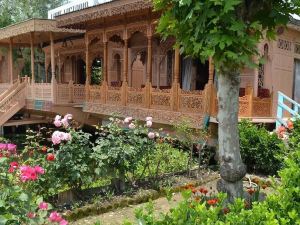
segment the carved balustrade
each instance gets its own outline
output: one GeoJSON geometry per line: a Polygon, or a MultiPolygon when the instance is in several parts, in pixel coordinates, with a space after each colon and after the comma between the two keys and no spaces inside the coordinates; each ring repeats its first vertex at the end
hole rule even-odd
{"type": "Polygon", "coordinates": [[[261,98],[255,97],[253,98],[252,115],[254,117],[272,117],[272,98],[261,98]]]}
{"type": "Polygon", "coordinates": [[[97,85],[92,85],[90,86],[89,87],[89,97],[88,101],[90,102],[97,103],[101,103],[101,96],[102,96],[101,94],[102,90],[101,86],[97,85]]]}
{"type": "Polygon", "coordinates": [[[27,93],[26,98],[29,99],[39,100],[52,101],[52,93],[51,84],[49,83],[31,83],[33,84],[28,83],[27,86],[27,93]]]}
{"type": "Polygon", "coordinates": [[[154,109],[165,110],[172,110],[173,100],[172,89],[164,89],[162,90],[158,89],[150,88],[150,108],[154,109]]]}
{"type": "Polygon", "coordinates": [[[116,105],[120,105],[122,100],[122,91],[121,87],[116,87],[108,86],[107,91],[106,103],[109,104],[116,105]]]}
{"type": "Polygon", "coordinates": [[[13,84],[7,83],[0,83],[0,95],[10,88],[12,85],[13,84]]]}
{"type": "Polygon", "coordinates": [[[69,84],[57,84],[56,95],[57,103],[59,104],[63,104],[70,103],[71,96],[70,95],[69,84]]]}
{"type": "MultiPolygon", "coordinates": [[[[240,118],[261,117],[272,117],[272,94],[271,97],[265,98],[253,97],[253,91],[249,91],[248,94],[245,95],[241,97],[239,97],[239,116],[240,118]]],[[[213,116],[217,116],[218,110],[218,101],[216,97],[214,99],[214,106],[212,110],[212,114],[213,116]]]]}
{"type": "Polygon", "coordinates": [[[179,111],[183,112],[196,113],[205,114],[206,110],[205,91],[186,91],[179,88],[179,96],[178,100],[179,102],[178,107],[179,105],[179,111]]]}
{"type": "Polygon", "coordinates": [[[73,92],[73,98],[72,98],[74,103],[83,103],[85,99],[85,86],[80,84],[73,84],[73,88],[72,86],[73,92]]]}
{"type": "Polygon", "coordinates": [[[146,90],[145,88],[138,88],[128,87],[127,90],[127,98],[126,105],[134,107],[143,107],[145,106],[146,90]]]}

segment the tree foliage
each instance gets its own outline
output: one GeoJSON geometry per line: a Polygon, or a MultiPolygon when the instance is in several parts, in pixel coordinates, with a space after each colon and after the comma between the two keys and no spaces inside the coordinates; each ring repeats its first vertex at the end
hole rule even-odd
{"type": "Polygon", "coordinates": [[[65,0],[33,0],[35,1],[29,0],[0,0],[0,16],[1,14],[0,21],[0,27],[4,27],[9,25],[15,23],[28,19],[33,18],[47,18],[47,11],[60,5],[61,5],[67,1],[65,0]]]}
{"type": "Polygon", "coordinates": [[[257,44],[262,38],[273,38],[275,34],[275,27],[287,24],[292,13],[299,13],[299,0],[154,0],[155,9],[163,11],[162,17],[159,22],[158,32],[162,33],[165,37],[171,35],[176,37],[177,45],[181,47],[181,52],[199,57],[204,61],[211,57],[213,58],[216,68],[221,70],[221,72],[230,71],[237,71],[245,66],[254,67],[253,56],[258,55],[257,44]]]}

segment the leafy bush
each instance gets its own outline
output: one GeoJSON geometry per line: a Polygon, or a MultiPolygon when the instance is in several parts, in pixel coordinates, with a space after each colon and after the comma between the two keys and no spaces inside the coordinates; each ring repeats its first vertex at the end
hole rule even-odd
{"type": "Polygon", "coordinates": [[[255,172],[259,172],[267,174],[276,174],[278,170],[282,167],[282,161],[278,157],[282,152],[281,146],[283,143],[281,139],[279,139],[276,133],[271,133],[263,127],[259,127],[251,122],[244,120],[239,125],[240,143],[241,155],[244,162],[247,166],[248,171],[255,172]]]}
{"type": "MultiPolygon", "coordinates": [[[[183,196],[184,200],[176,207],[170,210],[168,214],[162,215],[158,218],[155,214],[151,203],[144,209],[138,209],[136,215],[139,225],[175,225],[198,224],[241,225],[279,224],[300,224],[300,215],[299,217],[300,208],[300,146],[295,151],[291,153],[285,161],[285,167],[279,173],[282,183],[275,188],[275,193],[268,196],[265,202],[255,202],[251,205],[239,198],[232,204],[225,205],[224,201],[227,197],[221,193],[217,196],[204,195],[197,195],[198,190],[193,187],[187,192],[183,192],[183,196]]],[[[131,223],[126,222],[125,225],[130,225],[131,223]]]]}
{"type": "Polygon", "coordinates": [[[156,178],[160,175],[167,173],[182,171],[186,169],[186,163],[189,157],[188,153],[178,149],[174,148],[168,143],[158,143],[155,147],[155,151],[151,155],[147,154],[139,163],[137,167],[136,171],[134,175],[139,178],[145,178],[147,177],[156,178]]]}
{"type": "MultiPolygon", "coordinates": [[[[52,208],[50,204],[43,202],[43,199],[27,189],[27,186],[35,182],[44,175],[45,171],[42,167],[38,166],[19,165],[18,160],[19,157],[16,153],[12,155],[7,155],[0,158],[0,190],[1,188],[0,197],[0,224],[6,225],[15,224],[55,224],[66,225],[67,223],[57,212],[53,212],[48,216],[48,211],[52,208]]],[[[3,146],[0,150],[3,153],[3,146]]]]}
{"type": "Polygon", "coordinates": [[[155,148],[155,143],[156,133],[149,131],[149,128],[152,124],[152,117],[147,120],[145,125],[140,125],[129,117],[122,121],[116,118],[110,118],[110,123],[104,126],[99,129],[99,137],[96,141],[96,145],[93,149],[92,157],[96,160],[96,173],[100,175],[110,175],[113,179],[115,186],[118,191],[124,191],[125,185],[125,179],[126,173],[135,171],[140,161],[148,154],[152,153],[155,148]]]}

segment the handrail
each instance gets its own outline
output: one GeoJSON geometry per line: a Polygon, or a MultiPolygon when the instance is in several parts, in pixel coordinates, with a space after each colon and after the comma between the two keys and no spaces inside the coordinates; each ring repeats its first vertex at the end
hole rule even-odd
{"type": "Polygon", "coordinates": [[[15,82],[6,90],[1,94],[0,95],[0,103],[1,101],[1,100],[5,98],[7,95],[7,93],[11,93],[13,90],[17,88],[19,84],[18,80],[15,80],[17,81],[13,81],[15,82]]]}
{"type": "Polygon", "coordinates": [[[300,118],[299,110],[300,108],[300,104],[295,101],[279,91],[278,94],[278,100],[277,113],[276,124],[276,128],[277,128],[282,125],[287,125],[283,118],[284,114],[284,111],[286,111],[294,117],[298,117],[300,118]],[[292,105],[292,108],[288,105],[284,103],[285,100],[290,104],[292,105]]]}

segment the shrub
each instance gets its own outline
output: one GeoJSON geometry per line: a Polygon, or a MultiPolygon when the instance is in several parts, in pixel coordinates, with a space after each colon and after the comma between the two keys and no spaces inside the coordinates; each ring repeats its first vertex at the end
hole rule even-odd
{"type": "Polygon", "coordinates": [[[93,149],[92,157],[96,160],[96,174],[103,175],[110,175],[115,186],[118,191],[124,191],[125,185],[125,179],[126,173],[135,171],[140,161],[147,155],[153,152],[155,148],[155,141],[157,134],[150,130],[152,123],[152,118],[147,118],[146,124],[140,125],[130,117],[129,117],[122,121],[116,118],[110,118],[110,123],[104,126],[99,129],[99,137],[96,141],[96,145],[93,149]]]}
{"type": "Polygon", "coordinates": [[[17,161],[19,157],[16,155],[11,155],[0,158],[0,190],[1,188],[0,197],[0,224],[6,225],[13,224],[53,224],[57,224],[66,225],[67,223],[58,213],[52,212],[49,216],[48,211],[52,208],[50,204],[43,202],[43,198],[36,195],[26,188],[31,183],[35,182],[44,175],[45,171],[42,167],[38,166],[19,165],[17,161]],[[55,220],[52,219],[55,214],[55,220]]]}
{"type": "MultiPolygon", "coordinates": [[[[300,145],[297,139],[287,139],[289,148],[293,147],[295,149],[290,149],[289,153],[286,157],[283,164],[284,168],[279,171],[279,175],[281,179],[280,183],[275,185],[275,192],[267,196],[266,200],[262,202],[254,202],[250,205],[242,199],[238,199],[232,204],[225,204],[224,200],[226,199],[225,195],[221,193],[217,196],[206,195],[202,188],[203,195],[197,195],[198,189],[194,187],[186,187],[191,190],[183,193],[184,200],[176,207],[170,210],[169,214],[161,215],[159,218],[155,215],[152,204],[148,205],[145,209],[138,209],[136,215],[139,225],[165,225],[204,224],[237,225],[284,224],[295,225],[300,223],[300,218],[299,214],[300,210],[300,145]]],[[[290,136],[294,137],[300,135],[300,130],[295,129],[290,136]]],[[[125,222],[128,225],[132,223],[125,222]]]]}
{"type": "Polygon", "coordinates": [[[268,132],[264,127],[260,127],[248,121],[244,120],[239,125],[240,143],[241,155],[244,162],[247,166],[248,171],[253,172],[258,172],[268,174],[276,174],[278,170],[282,167],[282,161],[278,157],[282,152],[281,144],[283,144],[282,140],[278,138],[277,134],[268,132]]]}
{"type": "Polygon", "coordinates": [[[139,163],[137,167],[136,171],[134,175],[139,178],[145,178],[147,177],[156,178],[160,175],[167,173],[182,171],[186,169],[186,163],[189,157],[188,153],[178,149],[174,148],[168,143],[158,143],[155,147],[155,151],[151,155],[147,154],[139,163]]]}

